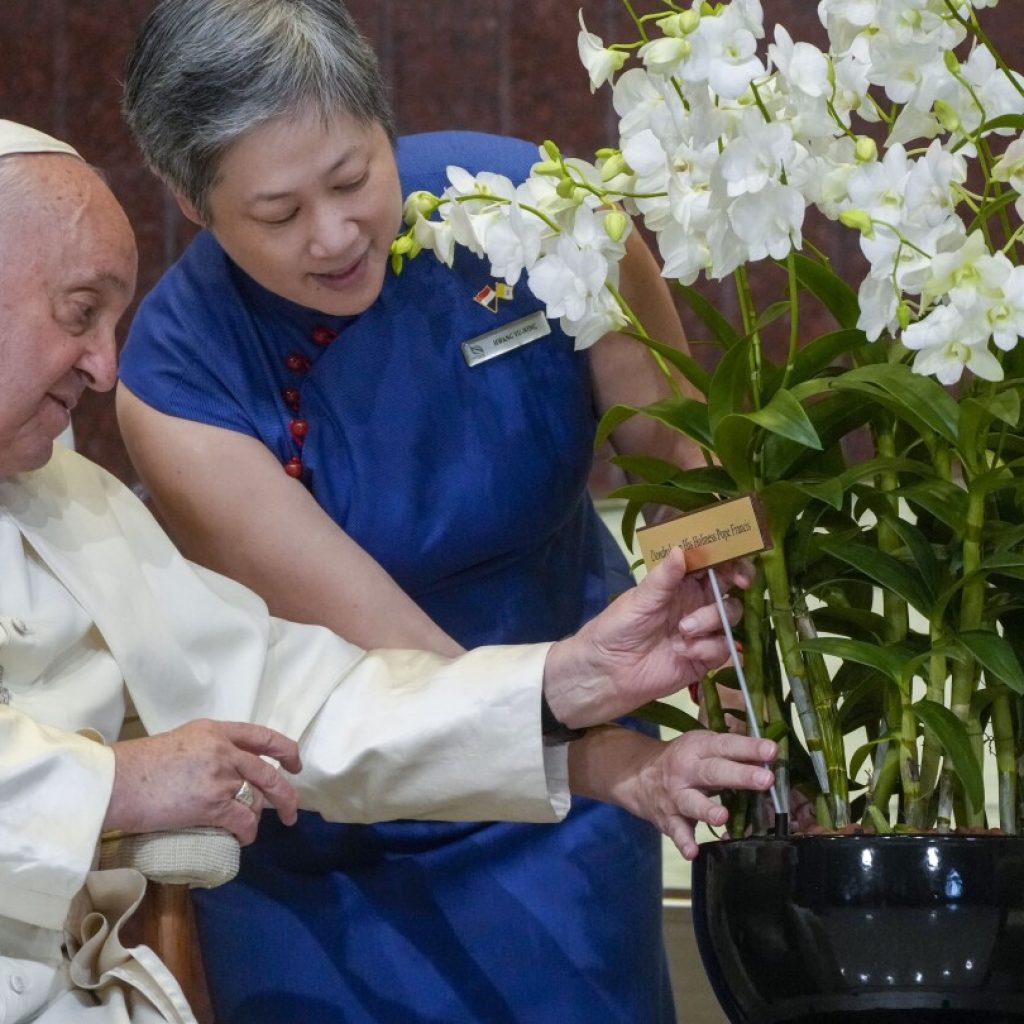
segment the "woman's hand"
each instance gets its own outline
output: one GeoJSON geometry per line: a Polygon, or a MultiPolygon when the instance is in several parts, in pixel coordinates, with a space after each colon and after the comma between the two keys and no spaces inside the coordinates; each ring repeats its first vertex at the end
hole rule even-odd
{"type": "Polygon", "coordinates": [[[686,859],[693,860],[699,851],[694,832],[699,821],[719,828],[728,822],[728,811],[715,797],[724,789],[767,791],[774,782],[774,773],[767,767],[779,753],[773,741],[695,729],[667,742],[621,727],[607,726],[593,729],[569,748],[570,780],[572,792],[612,802],[650,822],[671,839],[686,859]]]}
{"type": "Polygon", "coordinates": [[[115,780],[103,829],[137,833],[197,826],[219,826],[233,833],[244,846],[255,838],[261,812],[267,803],[275,807],[284,824],[293,824],[297,817],[298,795],[268,758],[293,774],[301,770],[297,744],[285,736],[267,727],[245,723],[195,720],[171,731],[144,738],[117,742],[112,746],[115,756],[115,780]],[[243,783],[248,782],[252,792],[251,804],[236,798],[243,783]]]}

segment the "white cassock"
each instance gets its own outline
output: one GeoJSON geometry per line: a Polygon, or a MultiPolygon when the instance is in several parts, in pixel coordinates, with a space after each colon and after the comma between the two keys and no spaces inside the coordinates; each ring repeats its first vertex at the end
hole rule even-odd
{"type": "Polygon", "coordinates": [[[144,882],[135,871],[92,872],[93,860],[113,781],[113,753],[77,731],[95,729],[108,741],[118,738],[128,694],[149,734],[198,718],[261,722],[299,740],[304,770],[295,780],[302,806],[337,821],[364,822],[404,818],[558,821],[569,809],[565,749],[542,746],[539,709],[546,645],[484,648],[453,661],[414,651],[365,652],[321,628],[273,619],[260,599],[241,585],[185,561],[139,501],[108,473],[60,447],[44,469],[0,480],[0,933],[0,1022],[193,1021],[176,984],[149,949],[120,947],[118,921],[129,914],[144,882]]]}

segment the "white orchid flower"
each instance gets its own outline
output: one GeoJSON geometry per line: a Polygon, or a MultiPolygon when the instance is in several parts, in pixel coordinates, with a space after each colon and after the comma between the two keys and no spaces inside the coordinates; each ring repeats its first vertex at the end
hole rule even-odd
{"type": "Polygon", "coordinates": [[[684,81],[707,81],[708,85],[719,97],[736,100],[745,93],[753,80],[766,74],[766,69],[757,54],[757,41],[753,32],[745,26],[741,18],[729,18],[727,6],[718,17],[705,17],[691,37],[695,56],[692,67],[697,77],[687,78],[687,65],[682,68],[680,74],[684,81]],[[702,74],[697,69],[706,68],[702,74]]]}
{"type": "Polygon", "coordinates": [[[1014,266],[1002,289],[1002,296],[992,301],[985,310],[985,316],[992,333],[993,340],[997,347],[1004,351],[1009,351],[1015,348],[1021,336],[1024,336],[1024,267],[1014,266]]]}
{"type": "Polygon", "coordinates": [[[561,318],[560,325],[563,331],[574,339],[574,349],[578,351],[588,348],[610,332],[622,330],[629,322],[619,306],[607,289],[603,289],[587,303],[583,316],[577,319],[561,318]]]}
{"type": "Polygon", "coordinates": [[[728,143],[722,153],[719,161],[718,170],[724,183],[728,196],[735,197],[749,193],[756,193],[766,188],[769,182],[777,179],[788,163],[795,158],[796,151],[791,130],[787,124],[775,122],[768,124],[761,124],[749,133],[728,143]]]}
{"type": "Polygon", "coordinates": [[[513,285],[517,283],[523,271],[532,267],[540,256],[545,228],[544,222],[534,215],[523,212],[514,200],[507,209],[508,213],[490,226],[486,238],[486,253],[491,265],[491,274],[513,285]]]}
{"type": "Polygon", "coordinates": [[[1024,220],[1024,137],[1019,137],[1012,142],[993,167],[992,175],[995,180],[1007,183],[1019,194],[1015,202],[1015,207],[1019,216],[1024,220]]]}
{"type": "Polygon", "coordinates": [[[580,250],[572,239],[563,235],[558,238],[553,252],[542,256],[528,273],[528,284],[534,295],[546,305],[548,317],[554,319],[582,320],[587,314],[588,304],[603,288],[609,272],[608,263],[600,251],[593,249],[580,250]]]}
{"type": "Polygon", "coordinates": [[[897,315],[900,297],[890,277],[874,278],[869,276],[863,280],[858,291],[859,311],[857,327],[863,331],[869,341],[874,342],[886,331],[894,332],[898,325],[897,315]]]}
{"type": "Polygon", "coordinates": [[[656,236],[663,263],[661,275],[670,280],[677,280],[685,285],[693,284],[702,271],[713,271],[713,259],[708,239],[703,233],[689,229],[678,223],[672,223],[656,236]]]}
{"type": "Polygon", "coordinates": [[[769,58],[785,81],[790,91],[796,91],[813,98],[825,97],[831,93],[828,58],[820,49],[806,42],[794,42],[787,30],[779,23],[775,28],[775,42],[768,47],[769,58]]]}
{"type": "Polygon", "coordinates": [[[987,338],[979,334],[956,306],[942,305],[932,310],[925,318],[911,325],[903,332],[901,340],[906,347],[917,351],[913,366],[914,371],[923,375],[934,375],[943,385],[952,385],[959,381],[965,368],[984,380],[997,381],[1004,379],[1001,364],[987,347],[987,338]]]}
{"type": "Polygon", "coordinates": [[[782,259],[793,249],[801,248],[805,201],[798,189],[771,180],[759,193],[741,195],[729,208],[729,218],[733,231],[746,245],[749,259],[754,261],[766,258],[782,259]]]}
{"type": "Polygon", "coordinates": [[[964,183],[967,178],[967,162],[961,155],[947,152],[936,139],[930,145],[924,156],[913,162],[905,184],[905,209],[913,211],[913,218],[918,222],[933,226],[942,222],[955,210],[959,197],[954,187],[964,183]]]}
{"type": "Polygon", "coordinates": [[[456,242],[451,223],[446,219],[436,221],[427,219],[420,214],[413,224],[413,232],[416,242],[422,249],[432,251],[440,262],[448,266],[452,265],[454,258],[454,251],[456,242]]]}
{"type": "Polygon", "coordinates": [[[981,231],[971,232],[963,244],[954,251],[937,254],[932,260],[930,270],[922,291],[923,298],[928,302],[947,295],[953,305],[966,309],[981,300],[1002,298],[1003,288],[1013,267],[1010,262],[1002,253],[992,254],[981,231]]]}
{"type": "Polygon", "coordinates": [[[605,47],[601,38],[586,29],[582,9],[579,13],[580,32],[578,38],[578,50],[580,59],[589,76],[591,92],[594,92],[620,70],[628,58],[627,52],[613,50],[605,47]]]}

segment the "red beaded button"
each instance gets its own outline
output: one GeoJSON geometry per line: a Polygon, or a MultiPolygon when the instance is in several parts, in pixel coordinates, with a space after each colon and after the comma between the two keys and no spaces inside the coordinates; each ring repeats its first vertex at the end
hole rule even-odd
{"type": "Polygon", "coordinates": [[[293,419],[290,423],[290,431],[294,440],[300,444],[304,441],[305,437],[308,432],[309,426],[308,421],[301,419],[293,419]]]}
{"type": "Polygon", "coordinates": [[[294,387],[284,387],[281,392],[284,401],[289,408],[293,411],[298,411],[300,404],[300,393],[298,389],[294,387]]]}
{"type": "Polygon", "coordinates": [[[303,465],[301,461],[298,457],[293,457],[284,464],[284,469],[287,475],[294,478],[301,478],[303,471],[303,465]]]}
{"type": "Polygon", "coordinates": [[[294,352],[286,357],[284,362],[287,369],[293,372],[304,372],[308,371],[311,365],[311,360],[306,356],[300,353],[294,352]]]}
{"type": "Polygon", "coordinates": [[[330,344],[337,336],[337,332],[323,325],[314,328],[311,336],[314,343],[320,346],[325,346],[330,344]]]}

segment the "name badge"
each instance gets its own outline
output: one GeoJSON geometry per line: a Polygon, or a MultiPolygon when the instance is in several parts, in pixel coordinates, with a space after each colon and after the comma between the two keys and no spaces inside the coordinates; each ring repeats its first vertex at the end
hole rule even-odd
{"type": "Polygon", "coordinates": [[[465,342],[461,346],[463,355],[468,366],[472,367],[551,334],[550,322],[541,310],[529,316],[510,323],[465,342]]]}

